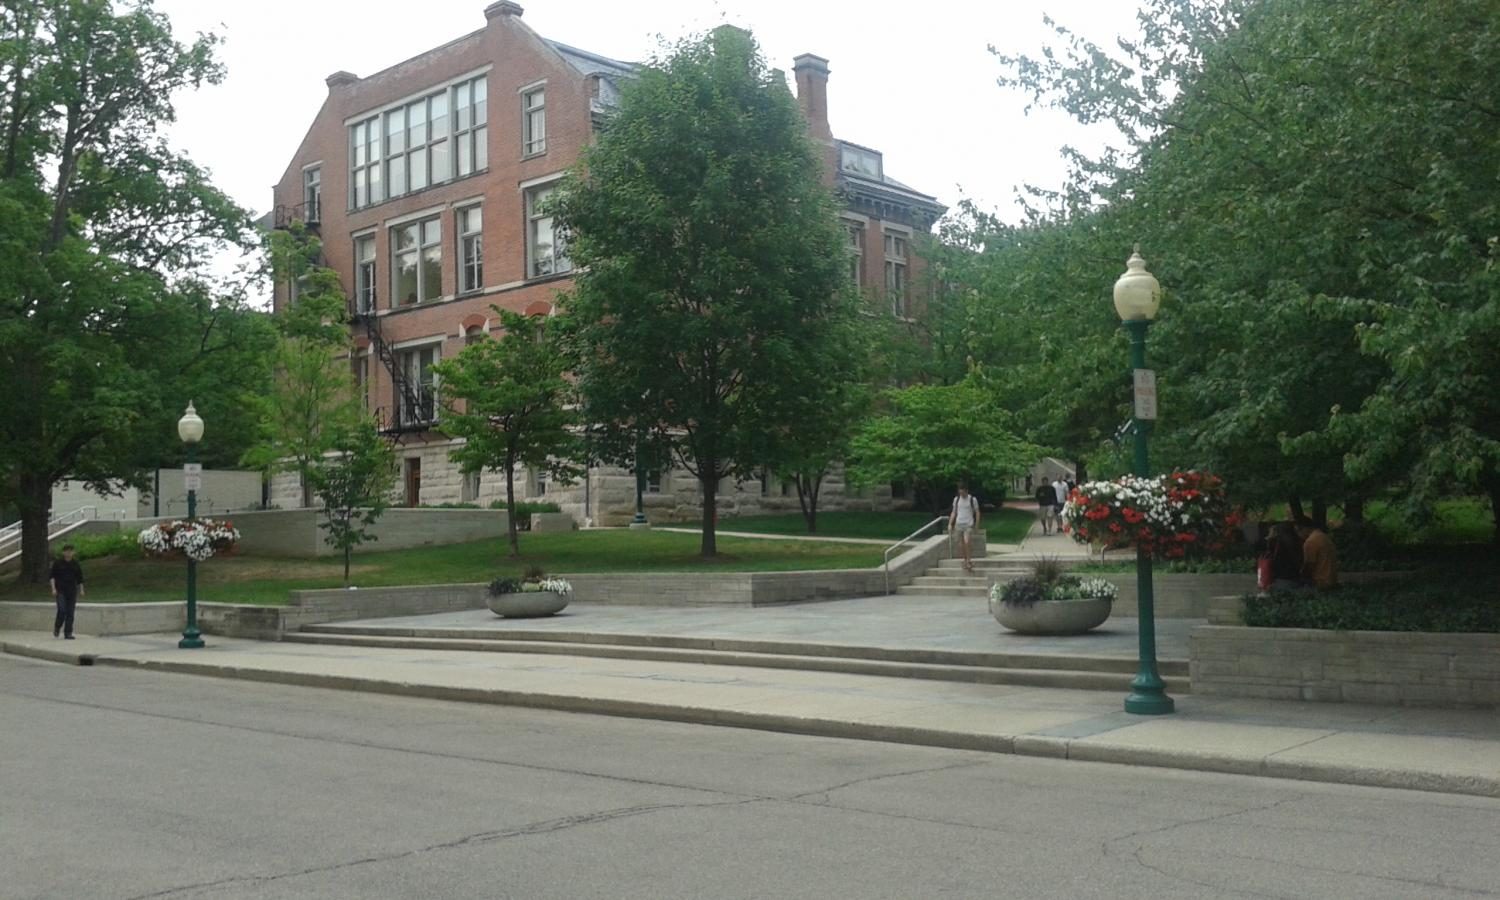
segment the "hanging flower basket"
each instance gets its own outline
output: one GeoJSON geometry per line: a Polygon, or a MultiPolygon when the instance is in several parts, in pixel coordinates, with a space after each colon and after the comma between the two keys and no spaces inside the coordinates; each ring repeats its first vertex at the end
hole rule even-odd
{"type": "Polygon", "coordinates": [[[197,519],[193,520],[175,520],[150,526],[139,533],[138,542],[147,555],[160,558],[175,558],[186,557],[199,562],[230,552],[240,540],[240,534],[229,520],[197,519]]]}
{"type": "Polygon", "coordinates": [[[1170,559],[1208,555],[1230,547],[1242,517],[1229,504],[1223,479],[1209,473],[1188,470],[1173,472],[1153,479],[1128,475],[1112,481],[1089,482],[1073,490],[1063,510],[1064,527],[1076,542],[1103,549],[1141,548],[1154,558],[1170,559]]]}

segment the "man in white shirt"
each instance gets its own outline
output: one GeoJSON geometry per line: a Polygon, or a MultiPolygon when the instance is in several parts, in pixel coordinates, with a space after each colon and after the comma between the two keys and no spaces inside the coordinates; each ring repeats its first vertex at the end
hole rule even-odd
{"type": "Polygon", "coordinates": [[[1056,503],[1054,509],[1054,518],[1057,532],[1061,532],[1063,521],[1062,516],[1064,506],[1070,493],[1067,483],[1060,475],[1053,485],[1056,498],[1056,503]]]}
{"type": "Polygon", "coordinates": [[[950,512],[949,532],[957,535],[961,548],[964,571],[972,573],[973,569],[971,557],[971,532],[979,525],[981,516],[977,498],[970,494],[966,484],[960,483],[950,512]]]}

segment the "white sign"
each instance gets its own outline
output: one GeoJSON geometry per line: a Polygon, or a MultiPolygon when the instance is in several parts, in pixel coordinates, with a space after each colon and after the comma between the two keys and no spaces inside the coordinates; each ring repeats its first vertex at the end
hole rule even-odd
{"type": "Polygon", "coordinates": [[[1146,369],[1134,369],[1134,417],[1139,420],[1148,421],[1153,421],[1157,419],[1157,400],[1156,379],[1154,370],[1146,369]]]}
{"type": "Polygon", "coordinates": [[[202,484],[202,479],[201,475],[195,474],[188,474],[184,476],[184,489],[188,491],[194,491],[201,490],[202,484]]]}
{"type": "Polygon", "coordinates": [[[185,476],[200,476],[202,473],[202,463],[186,463],[183,467],[183,471],[185,476]]]}

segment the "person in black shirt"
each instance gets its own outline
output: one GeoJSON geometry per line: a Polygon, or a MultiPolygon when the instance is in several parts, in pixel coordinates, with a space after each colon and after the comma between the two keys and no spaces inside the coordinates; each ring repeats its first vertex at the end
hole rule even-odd
{"type": "Polygon", "coordinates": [[[68,544],[62,548],[62,558],[54,561],[50,573],[50,581],[57,608],[54,626],[54,638],[61,632],[66,639],[73,639],[74,620],[77,601],[84,593],[84,578],[80,563],[74,558],[75,546],[68,544]]]}
{"type": "Polygon", "coordinates": [[[1035,492],[1035,498],[1038,505],[1038,512],[1044,531],[1044,535],[1050,534],[1052,525],[1054,510],[1057,501],[1055,491],[1051,483],[1044,479],[1035,492]]]}

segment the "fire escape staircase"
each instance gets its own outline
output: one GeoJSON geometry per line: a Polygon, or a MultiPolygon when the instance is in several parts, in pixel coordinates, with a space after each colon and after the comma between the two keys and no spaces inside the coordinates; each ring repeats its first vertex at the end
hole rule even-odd
{"type": "Polygon", "coordinates": [[[351,320],[355,326],[363,329],[377,357],[391,378],[396,408],[390,409],[382,405],[376,407],[374,412],[379,431],[399,447],[408,435],[431,430],[436,419],[435,396],[420,384],[414,384],[409,378],[394,347],[384,336],[380,317],[374,311],[374,298],[370,297],[369,309],[361,309],[357,301],[351,303],[351,320]]]}

